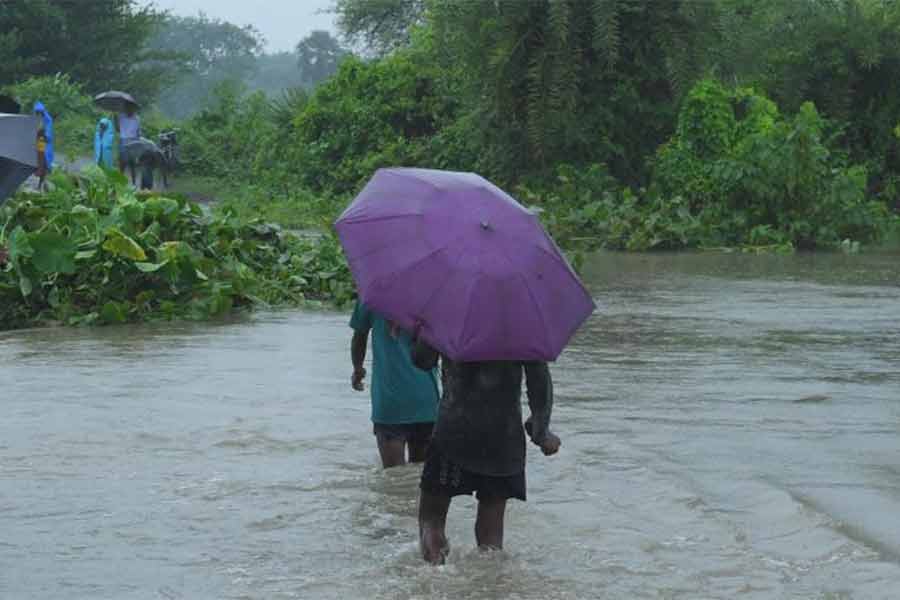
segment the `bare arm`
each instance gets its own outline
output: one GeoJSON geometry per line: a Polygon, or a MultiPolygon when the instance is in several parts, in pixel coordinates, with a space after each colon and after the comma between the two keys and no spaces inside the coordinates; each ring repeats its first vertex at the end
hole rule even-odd
{"type": "Polygon", "coordinates": [[[351,359],[353,367],[353,374],[351,380],[351,384],[354,389],[361,392],[364,388],[363,381],[366,375],[366,371],[363,365],[365,360],[368,342],[369,329],[364,330],[358,330],[354,332],[351,342],[351,359]]]}
{"type": "Polygon", "coordinates": [[[528,400],[531,414],[526,425],[526,430],[534,443],[539,446],[546,455],[556,454],[560,445],[560,439],[550,431],[550,423],[553,401],[553,386],[549,368],[545,362],[530,362],[525,364],[525,370],[528,400]]]}

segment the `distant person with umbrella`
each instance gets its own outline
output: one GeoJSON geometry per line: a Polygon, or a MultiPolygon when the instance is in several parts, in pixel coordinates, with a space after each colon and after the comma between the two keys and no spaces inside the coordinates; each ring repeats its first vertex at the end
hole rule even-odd
{"type": "Polygon", "coordinates": [[[112,121],[105,117],[100,119],[96,127],[94,140],[95,164],[105,168],[113,169],[113,151],[115,136],[114,127],[112,121]]]}
{"type": "Polygon", "coordinates": [[[433,369],[441,356],[444,387],[430,447],[422,470],[419,518],[421,548],[424,558],[431,563],[443,563],[448,547],[444,528],[452,496],[475,494],[479,502],[475,531],[479,548],[503,548],[505,506],[509,498],[526,499],[525,473],[526,433],[546,456],[557,453],[561,440],[549,430],[553,393],[548,362],[555,360],[582,323],[593,313],[595,302],[535,215],[498,187],[476,174],[411,168],[380,169],[334,224],[362,299],[372,309],[414,335],[413,362],[422,369],[433,369]],[[523,428],[520,400],[524,377],[532,416],[523,428]]]}
{"type": "Polygon", "coordinates": [[[123,111],[119,113],[116,118],[116,126],[119,136],[120,170],[124,173],[126,164],[130,167],[132,181],[134,184],[135,176],[135,168],[134,161],[128,154],[126,147],[128,144],[141,138],[141,128],[140,119],[137,113],[137,106],[130,103],[126,103],[123,111]]]}
{"type": "Polygon", "coordinates": [[[136,176],[135,171],[135,158],[129,155],[126,145],[141,138],[141,123],[137,112],[139,105],[131,95],[120,91],[109,91],[96,95],[93,102],[102,109],[116,113],[115,128],[119,135],[119,170],[124,173],[126,166],[130,167],[132,183],[135,183],[136,176]]]}
{"type": "Polygon", "coordinates": [[[40,120],[36,138],[36,149],[38,157],[38,167],[37,174],[39,178],[39,189],[43,189],[46,176],[52,171],[55,156],[54,149],[54,143],[55,139],[53,127],[53,119],[42,102],[38,100],[34,107],[34,113],[40,120]]]}

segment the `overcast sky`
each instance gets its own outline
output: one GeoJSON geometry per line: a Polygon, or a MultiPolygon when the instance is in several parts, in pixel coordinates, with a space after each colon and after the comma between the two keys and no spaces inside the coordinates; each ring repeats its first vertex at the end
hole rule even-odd
{"type": "Polygon", "coordinates": [[[335,33],[334,15],[323,13],[333,5],[333,0],[149,0],[145,4],[154,4],[159,8],[180,16],[196,16],[200,10],[210,17],[214,17],[240,25],[252,25],[264,35],[268,43],[267,51],[291,50],[303,38],[313,30],[322,29],[335,33]]]}

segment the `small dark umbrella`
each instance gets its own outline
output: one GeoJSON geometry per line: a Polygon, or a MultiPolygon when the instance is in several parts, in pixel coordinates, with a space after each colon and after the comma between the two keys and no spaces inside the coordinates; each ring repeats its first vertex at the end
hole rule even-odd
{"type": "Polygon", "coordinates": [[[9,96],[4,95],[0,95],[0,113],[15,114],[19,114],[21,111],[21,107],[19,103],[13,98],[9,96]]]}
{"type": "Polygon", "coordinates": [[[119,91],[109,91],[101,93],[94,97],[94,102],[98,107],[111,112],[125,112],[126,108],[130,105],[136,109],[140,106],[136,100],[129,94],[119,91]]]}
{"type": "Polygon", "coordinates": [[[18,188],[37,168],[37,152],[35,147],[37,124],[34,117],[26,115],[12,115],[0,113],[0,204],[18,188]]]}
{"type": "Polygon", "coordinates": [[[141,137],[136,139],[127,141],[122,147],[123,157],[120,157],[127,162],[141,162],[146,163],[155,161],[164,156],[162,152],[154,142],[146,138],[141,137]]]}

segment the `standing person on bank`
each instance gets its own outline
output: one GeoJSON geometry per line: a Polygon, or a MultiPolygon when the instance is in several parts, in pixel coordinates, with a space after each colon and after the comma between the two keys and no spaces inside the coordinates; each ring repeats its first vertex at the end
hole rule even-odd
{"type": "Polygon", "coordinates": [[[47,110],[45,106],[41,101],[37,101],[34,106],[34,114],[40,119],[39,128],[36,139],[36,145],[38,157],[38,167],[37,174],[39,178],[39,189],[43,190],[46,177],[52,171],[55,157],[54,147],[55,137],[52,117],[47,110]]]}
{"type": "Polygon", "coordinates": [[[96,127],[94,140],[95,164],[105,168],[113,168],[113,150],[115,133],[114,128],[110,119],[104,117],[100,119],[96,127]]]}
{"type": "Polygon", "coordinates": [[[140,119],[133,104],[126,103],[124,112],[119,113],[116,118],[116,126],[119,136],[119,165],[121,173],[125,173],[126,166],[130,167],[132,185],[134,184],[136,176],[135,171],[135,161],[126,154],[125,145],[131,141],[135,141],[141,137],[141,128],[140,119]]]}
{"type": "Polygon", "coordinates": [[[438,393],[436,370],[422,370],[413,365],[411,353],[411,337],[358,301],[349,324],[354,331],[351,343],[351,358],[353,369],[351,384],[354,390],[363,392],[366,373],[364,366],[370,331],[372,335],[372,374],[371,393],[373,430],[384,469],[405,464],[409,462],[424,461],[437,411],[438,393]]]}

